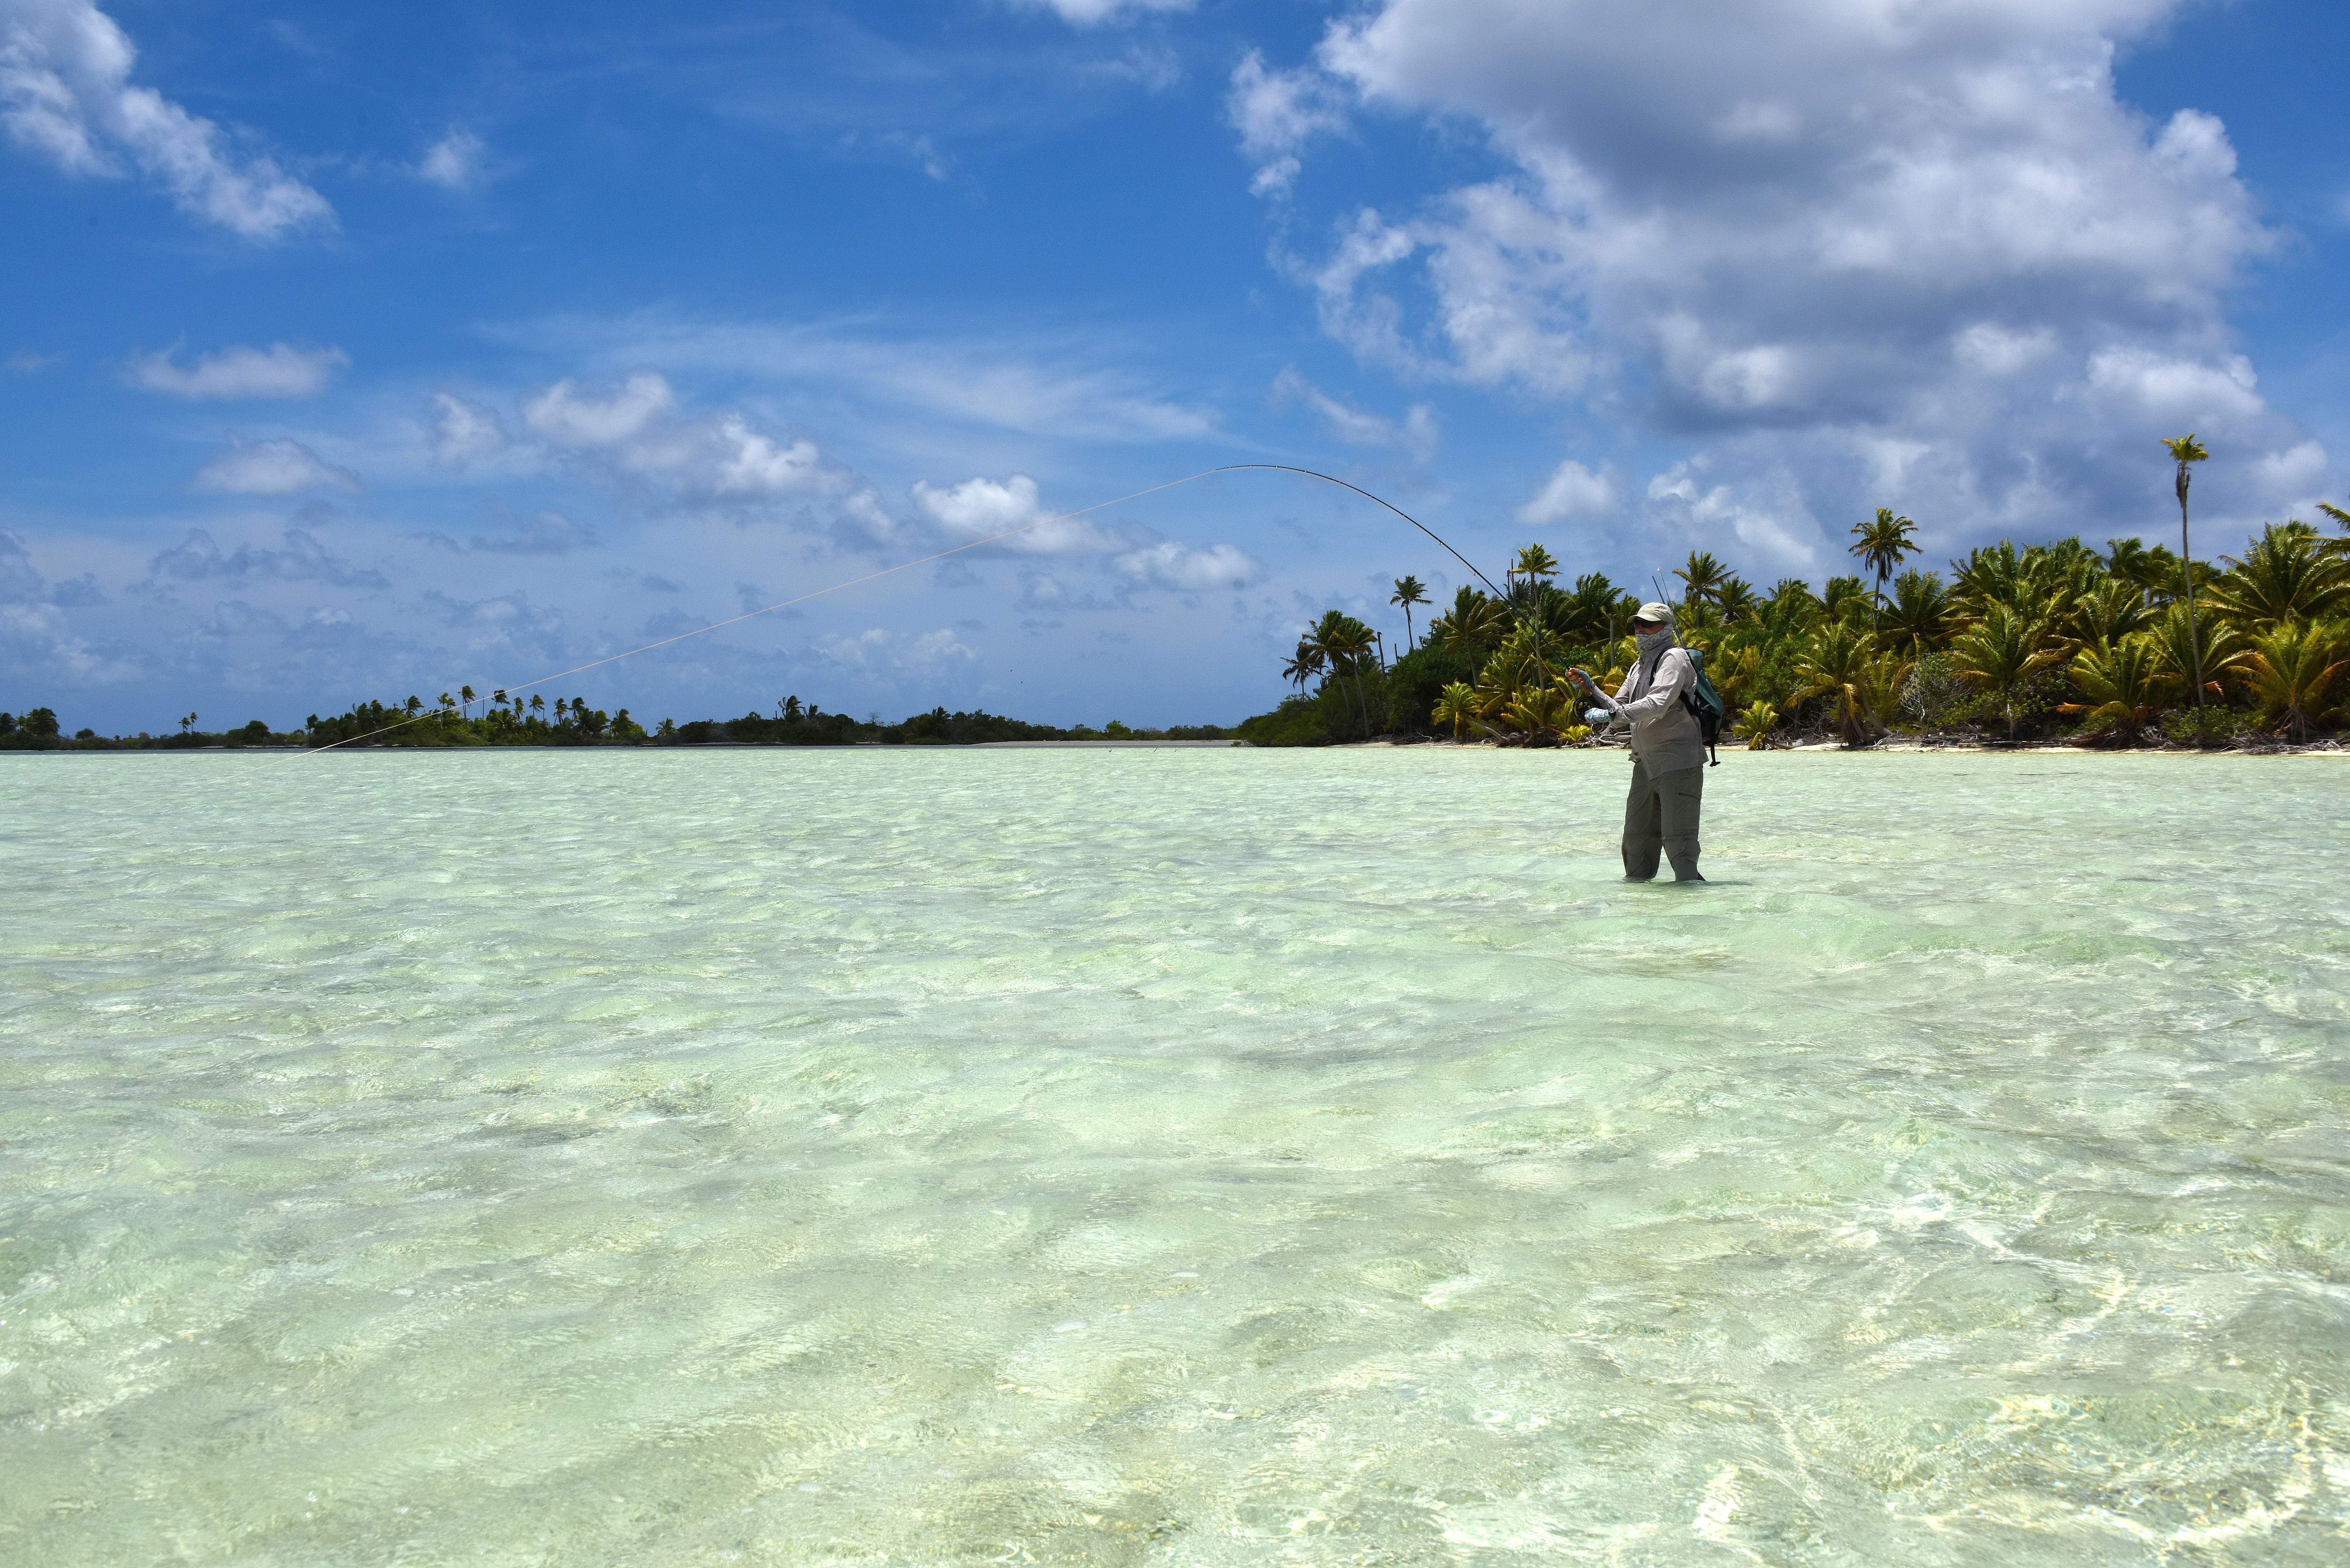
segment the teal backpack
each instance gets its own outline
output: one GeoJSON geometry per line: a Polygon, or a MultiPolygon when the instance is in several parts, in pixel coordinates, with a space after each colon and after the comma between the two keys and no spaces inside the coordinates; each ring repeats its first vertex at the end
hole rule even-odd
{"type": "Polygon", "coordinates": [[[1694,667],[1695,680],[1692,688],[1682,694],[1680,702],[1697,722],[1712,766],[1719,766],[1719,757],[1715,749],[1726,718],[1726,705],[1704,671],[1705,654],[1697,649],[1685,649],[1694,667]]]}

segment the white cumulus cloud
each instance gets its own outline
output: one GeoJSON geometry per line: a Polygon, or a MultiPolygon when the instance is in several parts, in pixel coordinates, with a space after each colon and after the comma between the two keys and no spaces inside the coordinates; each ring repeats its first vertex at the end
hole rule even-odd
{"type": "Polygon", "coordinates": [[[1232,545],[1220,543],[1204,549],[1190,548],[1170,540],[1118,555],[1115,562],[1119,571],[1138,581],[1178,591],[1193,592],[1243,586],[1255,578],[1261,569],[1260,564],[1232,545]]]}
{"type": "Polygon", "coordinates": [[[1616,486],[1611,478],[1571,459],[1560,463],[1539,492],[1516,513],[1520,522],[1532,525],[1604,516],[1615,511],[1620,503],[1616,486]]]}
{"type": "Polygon", "coordinates": [[[324,196],[266,157],[238,158],[213,121],[194,116],[151,88],[129,84],[137,51],[118,24],[88,0],[0,0],[0,119],[14,141],[74,176],[120,177],[127,167],[165,186],[182,211],[252,240],[271,241],[306,228],[332,226],[335,215],[324,196]]]}
{"type": "Polygon", "coordinates": [[[2243,460],[2221,483],[2263,484],[2306,434],[2269,409],[2231,346],[2222,300],[2245,266],[2274,244],[2239,179],[2224,125],[2193,109],[2151,124],[2116,96],[2115,50],[2178,11],[2184,0],[1380,0],[1330,25],[1312,61],[1289,71],[1244,61],[1229,107],[1245,154],[1261,163],[1368,109],[1480,127],[1503,166],[1494,177],[1355,213],[1322,261],[1293,267],[1315,289],[1325,330],[1364,359],[1403,374],[1586,401],[1596,412],[1682,443],[1709,464],[1704,485],[1650,497],[1652,514],[1678,528],[1745,530],[1781,553],[1826,555],[1870,504],[1898,503],[1939,532],[2093,528],[2134,514],[2147,442],[2196,427],[2243,460]],[[1871,496],[1866,486],[1897,472],[1909,492],[1871,496]]]}
{"type": "Polygon", "coordinates": [[[935,487],[919,481],[911,490],[916,504],[951,535],[966,540],[987,539],[1024,529],[1002,544],[1007,549],[1037,554],[1099,553],[1117,547],[1117,542],[1082,518],[1055,518],[1043,503],[1035,479],[1016,473],[1003,483],[978,476],[950,487],[935,487]]]}
{"type": "MultiPolygon", "coordinates": [[[[522,421],[537,451],[556,452],[608,472],[660,483],[682,499],[743,504],[798,496],[820,496],[833,503],[837,520],[852,535],[871,543],[888,540],[897,528],[868,487],[859,487],[850,474],[827,462],[815,441],[763,431],[740,410],[688,411],[664,376],[642,370],[616,384],[594,389],[567,377],[521,400],[522,421]]],[[[490,412],[443,395],[438,401],[438,442],[443,451],[496,450],[491,443],[502,436],[490,412]]]]}
{"type": "Polygon", "coordinates": [[[575,447],[608,447],[625,442],[640,434],[658,417],[674,410],[676,400],[667,380],[657,373],[642,372],[599,395],[583,391],[577,381],[567,377],[522,402],[523,419],[531,430],[560,445],[575,447]]]}
{"type": "Polygon", "coordinates": [[[245,494],[283,495],[320,489],[357,492],[360,487],[358,476],[347,469],[326,462],[308,447],[292,439],[281,438],[234,443],[199,470],[192,483],[200,491],[245,494]]]}
{"type": "Polygon", "coordinates": [[[265,349],[238,346],[200,357],[191,367],[178,366],[172,353],[157,353],[134,359],[128,373],[130,383],[143,389],[192,400],[298,400],[315,397],[326,390],[337,372],[349,364],[348,356],[338,347],[306,351],[278,341],[265,349]]]}
{"type": "Polygon", "coordinates": [[[1300,152],[1316,136],[1343,131],[1347,124],[1343,94],[1332,78],[1310,69],[1280,70],[1269,68],[1261,52],[1252,49],[1233,70],[1226,100],[1227,118],[1240,134],[1242,153],[1257,166],[1251,188],[1256,194],[1286,194],[1302,167],[1300,152]]]}

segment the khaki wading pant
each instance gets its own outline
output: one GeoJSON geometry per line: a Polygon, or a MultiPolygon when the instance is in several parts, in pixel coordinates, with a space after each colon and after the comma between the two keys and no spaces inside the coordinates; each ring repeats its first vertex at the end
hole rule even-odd
{"type": "Polygon", "coordinates": [[[1700,765],[1667,772],[1651,779],[1644,762],[1636,756],[1626,813],[1621,855],[1627,879],[1649,880],[1658,873],[1660,852],[1669,858],[1678,880],[1696,878],[1700,851],[1699,826],[1704,768],[1700,765]]]}

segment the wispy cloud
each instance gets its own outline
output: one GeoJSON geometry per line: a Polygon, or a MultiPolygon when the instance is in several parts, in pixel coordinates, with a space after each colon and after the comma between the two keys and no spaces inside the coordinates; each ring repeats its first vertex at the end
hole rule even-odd
{"type": "MultiPolygon", "coordinates": [[[[435,532],[416,535],[432,547],[458,553],[484,553],[517,556],[562,556],[602,544],[596,530],[553,510],[541,510],[506,532],[494,535],[473,534],[462,542],[446,534],[435,532]]],[[[643,586],[665,591],[677,591],[679,586],[660,577],[647,576],[643,586]]]]}
{"type": "Polygon", "coordinates": [[[452,130],[427,151],[416,167],[417,178],[455,192],[473,187],[483,177],[485,145],[478,137],[461,130],[452,130]]]}
{"type": "Polygon", "coordinates": [[[913,336],[835,326],[783,327],[765,323],[681,321],[648,316],[610,322],[566,317],[517,327],[511,335],[533,347],[632,368],[648,367],[670,372],[716,371],[749,376],[797,389],[837,389],[886,410],[910,411],[973,427],[1075,441],[1119,442],[1223,439],[1214,410],[1165,394],[1113,358],[1108,347],[1055,337],[976,338],[951,334],[913,336]]]}
{"type": "Polygon", "coordinates": [[[1319,415],[1330,435],[1351,445],[1401,448],[1422,464],[1432,459],[1441,436],[1434,409],[1426,403],[1414,404],[1400,421],[1360,410],[1330,395],[1292,369],[1284,369],[1271,385],[1270,399],[1275,407],[1300,402],[1319,415]]]}
{"type": "Polygon", "coordinates": [[[265,349],[237,346],[199,358],[192,366],[183,368],[175,363],[173,352],[160,352],[134,359],[126,373],[129,383],[142,389],[190,400],[299,400],[316,397],[327,389],[337,372],[349,364],[348,355],[337,347],[306,351],[277,341],[265,349]]]}
{"type": "Polygon", "coordinates": [[[285,529],[282,547],[273,549],[244,543],[225,553],[209,531],[191,528],[182,543],[155,554],[150,564],[151,577],[137,587],[151,589],[163,577],[184,582],[214,579],[240,581],[256,577],[324,582],[334,586],[380,589],[389,587],[389,580],[378,570],[355,566],[332,553],[311,533],[296,525],[285,529]]]}
{"type": "Polygon", "coordinates": [[[308,447],[287,437],[249,442],[236,441],[197,472],[191,483],[199,491],[255,495],[286,495],[318,489],[331,489],[355,493],[361,488],[359,477],[349,470],[326,462],[308,447]]]}

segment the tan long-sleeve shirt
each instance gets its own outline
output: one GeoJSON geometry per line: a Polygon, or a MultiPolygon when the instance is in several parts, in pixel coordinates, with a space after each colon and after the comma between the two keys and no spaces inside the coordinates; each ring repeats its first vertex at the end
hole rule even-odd
{"type": "Polygon", "coordinates": [[[1638,659],[1608,704],[1618,719],[1630,722],[1632,753],[1642,762],[1649,776],[1702,764],[1706,757],[1699,722],[1680,701],[1682,694],[1695,687],[1695,667],[1688,649],[1677,646],[1667,649],[1655,661],[1638,659]]]}

